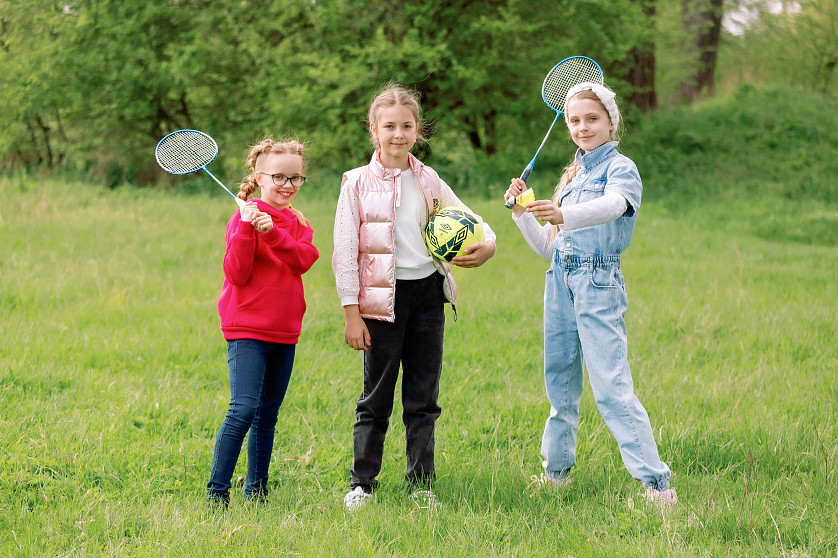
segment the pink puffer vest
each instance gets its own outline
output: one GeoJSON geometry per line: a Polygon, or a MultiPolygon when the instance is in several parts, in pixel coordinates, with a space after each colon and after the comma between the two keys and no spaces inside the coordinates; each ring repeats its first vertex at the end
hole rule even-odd
{"type": "MultiPolygon", "coordinates": [[[[381,164],[376,152],[367,166],[348,171],[343,177],[356,192],[359,206],[360,227],[358,253],[358,263],[360,280],[359,309],[361,317],[394,322],[396,270],[394,225],[398,191],[396,187],[396,176],[381,164]]],[[[426,166],[413,155],[409,154],[410,167],[425,197],[427,213],[423,223],[440,208],[442,184],[438,174],[431,168],[426,166]]],[[[434,258],[435,267],[445,278],[444,290],[447,299],[453,304],[456,297],[456,287],[448,264],[434,258]]]]}

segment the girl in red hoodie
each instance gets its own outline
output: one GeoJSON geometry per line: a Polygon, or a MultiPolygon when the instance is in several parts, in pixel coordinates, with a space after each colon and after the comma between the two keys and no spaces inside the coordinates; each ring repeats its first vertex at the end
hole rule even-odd
{"type": "Polygon", "coordinates": [[[312,267],[320,254],[312,243],[313,231],[305,217],[291,205],[305,180],[303,146],[296,141],[282,142],[266,139],[253,147],[247,160],[251,173],[240,186],[239,198],[246,200],[258,187],[261,197],[249,201],[231,216],[226,229],[226,251],[223,263],[224,281],[218,304],[222,330],[228,345],[228,359],[231,394],[229,409],[218,433],[207,491],[207,501],[228,505],[232,477],[245,435],[249,432],[247,448],[247,470],[244,491],[245,499],[263,500],[267,494],[268,472],[278,411],[289,383],[295,351],[306,306],[301,275],[312,267]]]}

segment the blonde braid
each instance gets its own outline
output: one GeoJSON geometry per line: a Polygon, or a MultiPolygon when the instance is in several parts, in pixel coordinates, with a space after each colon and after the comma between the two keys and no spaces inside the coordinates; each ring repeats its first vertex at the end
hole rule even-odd
{"type": "MultiPolygon", "coordinates": [[[[552,202],[558,207],[562,207],[560,201],[565,188],[569,183],[574,178],[581,168],[581,166],[578,162],[574,160],[566,167],[557,185],[552,198],[552,202]]],[[[558,225],[553,225],[550,230],[550,238],[553,239],[558,233],[558,225]]]]}
{"type": "MultiPolygon", "coordinates": [[[[265,138],[259,143],[253,146],[247,158],[246,163],[252,172],[240,183],[238,197],[243,200],[247,201],[248,197],[259,187],[256,181],[257,173],[255,170],[256,164],[260,156],[271,153],[282,154],[291,154],[300,156],[305,167],[306,162],[303,144],[295,140],[291,140],[282,142],[278,142],[270,138],[265,138]]],[[[287,208],[297,217],[299,222],[305,226],[309,226],[309,221],[304,217],[303,213],[289,204],[287,208]]]]}

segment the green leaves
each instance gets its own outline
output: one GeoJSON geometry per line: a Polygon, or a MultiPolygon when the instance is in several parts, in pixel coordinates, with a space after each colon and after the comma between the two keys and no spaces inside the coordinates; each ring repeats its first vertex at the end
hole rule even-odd
{"type": "Polygon", "coordinates": [[[393,80],[420,91],[436,148],[422,153],[433,164],[443,166],[487,156],[511,162],[516,169],[530,158],[552,117],[539,96],[542,78],[555,63],[568,55],[585,54],[622,72],[613,62],[625,59],[636,37],[640,8],[633,3],[495,0],[459,3],[283,0],[266,4],[247,0],[132,2],[117,0],[80,0],[64,7],[45,0],[33,0],[25,4],[0,2],[0,69],[5,77],[0,90],[0,107],[8,124],[0,130],[0,162],[68,165],[93,172],[111,185],[165,180],[150,154],[160,136],[184,126],[206,130],[220,142],[219,169],[225,178],[240,176],[246,147],[264,134],[307,140],[313,168],[342,169],[363,164],[371,152],[366,119],[369,103],[378,89],[393,80]]]}

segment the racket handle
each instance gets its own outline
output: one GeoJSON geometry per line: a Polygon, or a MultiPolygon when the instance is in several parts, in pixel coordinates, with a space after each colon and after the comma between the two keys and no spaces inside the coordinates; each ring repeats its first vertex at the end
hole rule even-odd
{"type": "MultiPolygon", "coordinates": [[[[529,164],[520,177],[520,181],[521,180],[526,183],[526,179],[527,180],[533,168],[532,163],[529,164]]],[[[515,204],[515,197],[513,196],[508,199],[504,204],[507,209],[511,209],[515,204]]]]}
{"type": "Polygon", "coordinates": [[[520,177],[520,180],[526,183],[527,180],[533,168],[530,164],[525,170],[520,177]]]}

